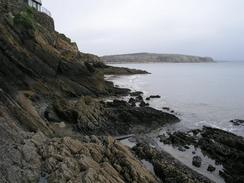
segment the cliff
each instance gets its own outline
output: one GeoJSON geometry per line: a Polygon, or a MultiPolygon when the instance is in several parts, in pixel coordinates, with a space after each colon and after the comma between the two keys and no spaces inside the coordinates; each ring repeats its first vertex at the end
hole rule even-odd
{"type": "Polygon", "coordinates": [[[118,100],[107,101],[107,97],[116,97],[129,94],[130,90],[117,88],[110,82],[104,81],[104,74],[123,74],[146,73],[145,71],[133,70],[108,66],[101,62],[100,58],[95,55],[80,52],[76,44],[63,34],[58,33],[55,29],[53,18],[24,6],[16,6],[1,4],[7,0],[0,0],[0,6],[3,11],[0,18],[0,147],[0,182],[9,183],[21,183],[25,182],[52,183],[66,182],[71,183],[139,183],[184,182],[201,182],[212,183],[209,179],[193,171],[187,167],[183,166],[170,155],[162,154],[150,146],[137,146],[135,150],[123,145],[114,137],[134,134],[138,136],[159,128],[166,124],[180,122],[179,118],[172,113],[166,112],[149,107],[145,102],[140,92],[131,93],[130,102],[118,100]],[[139,157],[143,157],[154,165],[153,171],[144,165],[139,157]]]}
{"type": "MultiPolygon", "coordinates": [[[[75,182],[89,183],[102,182],[116,182],[120,183],[129,182],[152,182],[159,182],[155,176],[145,168],[129,149],[113,139],[110,135],[119,135],[138,132],[137,126],[151,126],[148,119],[152,118],[152,123],[157,127],[169,122],[174,122],[179,120],[176,116],[150,108],[146,109],[134,107],[122,102],[108,103],[104,102],[102,97],[128,94],[129,90],[116,88],[113,84],[104,80],[104,74],[106,70],[113,71],[113,68],[102,63],[98,57],[94,55],[81,53],[76,44],[64,35],[55,31],[52,18],[27,7],[7,5],[0,2],[1,11],[0,24],[0,125],[0,182],[14,183],[19,182],[75,182]]],[[[134,72],[127,69],[116,68],[116,72],[134,72]]],[[[14,1],[6,1],[10,3],[14,1]]]]}
{"type": "Polygon", "coordinates": [[[114,55],[109,56],[105,56],[101,57],[102,61],[105,63],[155,63],[199,63],[204,62],[202,63],[209,62],[214,62],[214,60],[212,58],[208,57],[202,57],[185,55],[171,54],[164,54],[144,53],[136,53],[134,54],[114,55]]]}

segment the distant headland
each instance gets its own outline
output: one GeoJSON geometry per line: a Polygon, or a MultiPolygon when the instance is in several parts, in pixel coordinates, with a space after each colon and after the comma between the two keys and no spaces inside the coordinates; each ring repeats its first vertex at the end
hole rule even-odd
{"type": "Polygon", "coordinates": [[[210,57],[203,57],[186,55],[176,54],[166,54],[146,53],[134,53],[132,54],[112,55],[105,56],[101,57],[102,61],[105,63],[153,63],[151,62],[160,63],[158,62],[167,63],[197,63],[210,62],[214,62],[214,59],[210,57]]]}

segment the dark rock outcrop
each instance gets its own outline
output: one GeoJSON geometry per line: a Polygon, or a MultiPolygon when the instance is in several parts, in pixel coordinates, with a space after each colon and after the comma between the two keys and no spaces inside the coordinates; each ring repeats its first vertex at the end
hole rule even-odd
{"type": "Polygon", "coordinates": [[[150,98],[161,98],[161,96],[157,95],[151,95],[150,98]]]}
{"type": "Polygon", "coordinates": [[[232,120],[229,122],[233,123],[233,125],[237,126],[244,125],[244,120],[234,119],[236,120],[232,120]]]}
{"type": "Polygon", "coordinates": [[[54,113],[61,119],[73,125],[80,133],[85,134],[98,134],[103,135],[107,134],[114,135],[122,135],[134,133],[145,132],[159,127],[167,123],[179,122],[179,120],[176,116],[148,107],[136,107],[126,102],[127,101],[116,100],[106,103],[97,101],[87,97],[85,97],[76,102],[68,103],[60,99],[53,104],[54,113]]]}
{"type": "Polygon", "coordinates": [[[159,151],[147,144],[143,143],[141,143],[134,147],[133,150],[138,157],[142,159],[146,159],[147,161],[151,162],[154,167],[154,171],[157,177],[159,177],[163,182],[168,183],[176,182],[183,183],[208,183],[213,182],[208,179],[197,173],[197,172],[193,171],[186,166],[182,164],[167,153],[163,151],[159,151]]]}
{"type": "Polygon", "coordinates": [[[201,167],[202,161],[201,157],[197,156],[194,156],[192,161],[192,165],[193,165],[197,167],[201,167]]]}
{"type": "MultiPolygon", "coordinates": [[[[244,178],[243,176],[244,174],[244,141],[243,137],[238,136],[228,132],[222,130],[209,127],[205,127],[201,130],[193,130],[187,133],[181,132],[177,132],[170,134],[168,138],[162,141],[167,144],[171,144],[175,146],[193,145],[200,148],[204,154],[213,159],[218,163],[223,165],[224,170],[219,173],[224,178],[226,182],[230,183],[235,182],[243,182],[244,178]]],[[[209,170],[213,170],[210,166],[209,170]]]]}
{"type": "Polygon", "coordinates": [[[131,96],[137,97],[143,95],[143,92],[139,91],[134,91],[136,92],[131,92],[130,95],[131,96]]]}
{"type": "Polygon", "coordinates": [[[212,172],[213,172],[217,169],[212,165],[209,165],[207,169],[207,171],[212,172]]]}

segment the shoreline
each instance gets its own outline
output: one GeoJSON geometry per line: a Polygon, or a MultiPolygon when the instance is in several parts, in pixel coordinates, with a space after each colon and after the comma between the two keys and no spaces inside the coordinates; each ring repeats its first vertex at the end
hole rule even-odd
{"type": "MultiPolygon", "coordinates": [[[[149,146],[154,146],[147,141],[154,141],[154,143],[153,144],[157,143],[155,144],[159,147],[156,149],[162,153],[168,153],[170,157],[178,161],[183,164],[183,165],[188,167],[189,171],[194,173],[198,172],[200,175],[205,176],[211,180],[215,182],[225,182],[224,179],[227,179],[227,183],[230,179],[230,175],[226,175],[225,171],[222,165],[219,164],[215,162],[216,160],[210,158],[202,153],[202,149],[197,150],[191,149],[190,150],[179,147],[176,147],[172,144],[167,145],[163,143],[162,142],[160,146],[160,141],[158,140],[160,136],[161,135],[157,135],[157,137],[147,137],[150,136],[150,132],[149,134],[146,134],[142,137],[131,137],[124,139],[120,141],[125,145],[126,145],[132,149],[139,144],[140,144],[140,141],[144,141],[143,144],[146,145],[147,143],[144,142],[148,142],[149,146]],[[198,155],[202,158],[201,162],[204,164],[204,168],[202,165],[200,169],[195,167],[190,163],[189,165],[188,163],[192,158],[196,156],[196,152],[197,152],[199,151],[198,155]],[[213,174],[211,171],[207,170],[211,166],[215,167],[214,168],[213,174]],[[186,158],[182,158],[183,155],[186,158]],[[132,139],[132,142],[129,140],[132,139]],[[133,139],[137,139],[138,140],[133,140],[133,139]],[[147,140],[144,139],[146,138],[147,140]]],[[[149,168],[150,170],[150,166],[154,167],[151,163],[153,161],[149,161],[150,165],[149,168]]],[[[220,130],[224,133],[228,133],[223,130],[220,130]]],[[[181,131],[176,130],[175,133],[176,133],[181,131]]],[[[127,101],[129,98],[129,96],[127,96],[127,101]]],[[[227,132],[231,135],[233,133],[227,132]]],[[[203,125],[202,130],[205,128],[203,125]]],[[[168,134],[173,134],[173,132],[172,132],[168,134]]],[[[243,140],[242,137],[238,137],[243,140]]],[[[140,160],[144,161],[144,158],[140,160]]],[[[118,77],[116,76],[111,76],[114,77],[118,77]]],[[[135,91],[133,92],[137,92],[139,91],[135,91]]],[[[186,134],[189,132],[185,132],[186,134]]]]}

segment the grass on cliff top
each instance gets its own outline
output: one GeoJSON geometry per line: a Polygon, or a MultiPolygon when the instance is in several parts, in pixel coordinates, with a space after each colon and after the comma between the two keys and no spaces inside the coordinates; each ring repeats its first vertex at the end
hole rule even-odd
{"type": "Polygon", "coordinates": [[[17,25],[21,25],[25,27],[26,29],[30,29],[34,30],[35,26],[35,22],[33,13],[33,9],[31,8],[27,8],[23,11],[22,11],[15,16],[14,19],[14,24],[17,25]]]}

